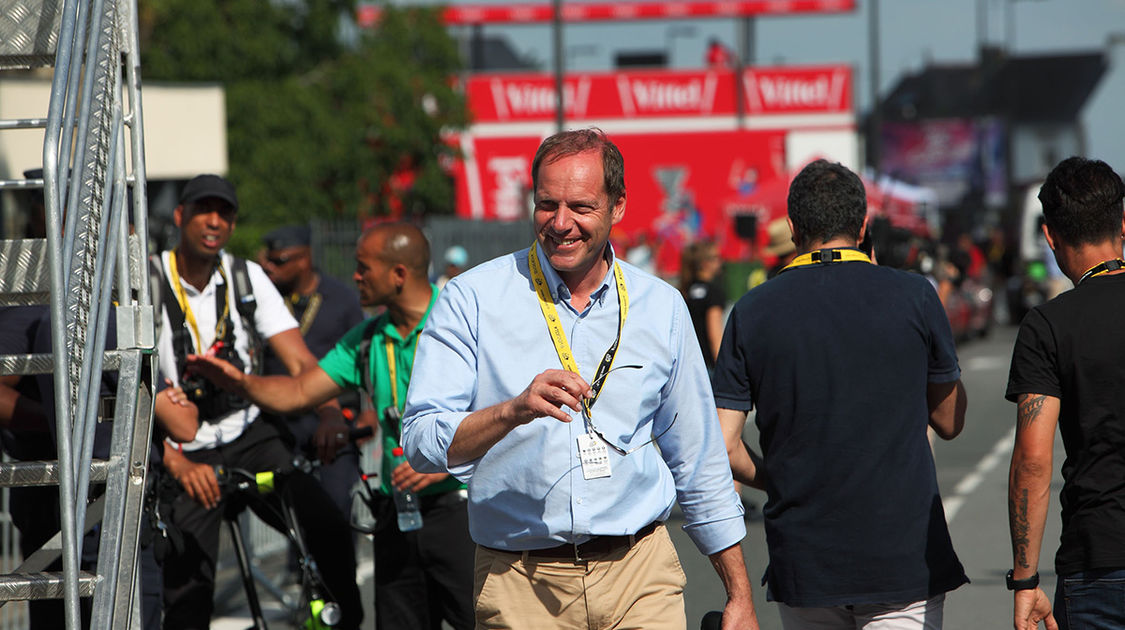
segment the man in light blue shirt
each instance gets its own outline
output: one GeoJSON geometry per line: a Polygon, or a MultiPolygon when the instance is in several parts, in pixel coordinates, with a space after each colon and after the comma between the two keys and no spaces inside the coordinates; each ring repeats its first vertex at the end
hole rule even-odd
{"type": "Polygon", "coordinates": [[[701,552],[710,556],[729,595],[722,628],[758,628],[739,540],[745,535],[741,504],[735,494],[704,363],[684,302],[675,288],[615,258],[608,242],[610,228],[625,215],[624,161],[616,147],[598,130],[560,132],[544,141],[532,163],[536,240],[532,248],[489,261],[452,279],[439,297],[419,341],[407,404],[402,443],[413,467],[422,473],[448,471],[468,484],[470,531],[478,546],[475,590],[477,625],[484,628],[611,626],[684,629],[683,573],[663,524],[677,499],[686,519],[685,529],[701,552]]]}

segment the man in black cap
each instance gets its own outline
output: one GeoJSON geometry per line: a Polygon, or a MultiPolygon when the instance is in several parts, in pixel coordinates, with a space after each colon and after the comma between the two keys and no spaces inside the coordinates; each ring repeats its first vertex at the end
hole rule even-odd
{"type": "MultiPolygon", "coordinates": [[[[164,444],[164,465],[187,491],[173,502],[167,517],[184,535],[184,550],[165,560],[165,628],[209,628],[221,518],[225,499],[221,496],[212,466],[219,464],[256,471],[284,469],[291,465],[291,454],[272,424],[258,421],[259,409],[243,399],[221,393],[213,385],[185,368],[187,355],[208,354],[226,358],[248,372],[259,369],[262,350],[267,344],[293,376],[316,366],[316,360],[303,341],[296,321],[285,307],[282,298],[259,266],[223,252],[234,229],[239,205],[233,184],[217,175],[200,175],[187,183],[172,218],[180,230],[179,245],[153,259],[162,279],[153,301],[161,309],[158,349],[161,371],[179,385],[198,407],[200,426],[193,442],[164,444]]],[[[294,471],[277,490],[291,497],[310,550],[344,616],[338,628],[358,628],[364,614],[355,582],[355,558],[348,524],[313,477],[294,471]]],[[[346,426],[334,400],[316,410],[324,422],[333,425],[334,449],[346,443],[346,426]]],[[[272,525],[278,521],[267,509],[257,513],[272,525]]]]}
{"type": "MultiPolygon", "coordinates": [[[[309,349],[318,359],[323,357],[347,331],[364,319],[356,290],[332,277],[318,272],[312,262],[311,237],[309,227],[300,225],[287,225],[275,229],[264,236],[265,254],[261,261],[264,271],[284,298],[286,307],[299,324],[300,333],[309,349]]],[[[295,448],[309,457],[319,457],[322,461],[318,472],[322,486],[345,516],[350,513],[351,489],[358,477],[358,452],[350,446],[338,451],[330,462],[327,451],[336,444],[332,425],[320,423],[315,413],[284,416],[285,426],[293,438],[295,448]]],[[[276,354],[266,349],[264,374],[290,374],[284,364],[276,354]]],[[[346,416],[356,416],[359,396],[339,400],[346,416]]]]}

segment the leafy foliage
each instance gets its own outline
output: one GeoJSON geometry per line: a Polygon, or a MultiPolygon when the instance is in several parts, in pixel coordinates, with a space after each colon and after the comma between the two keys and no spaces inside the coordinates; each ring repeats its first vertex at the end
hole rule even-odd
{"type": "Polygon", "coordinates": [[[233,248],[245,254],[253,250],[261,233],[281,223],[303,222],[313,217],[353,217],[359,220],[374,216],[454,211],[452,183],[442,166],[456,155],[456,149],[442,140],[442,132],[465,127],[467,115],[463,96],[454,89],[452,80],[462,64],[455,44],[440,22],[437,9],[383,6],[381,22],[371,31],[357,32],[353,24],[354,0],[151,0],[142,6],[142,64],[146,80],[222,82],[226,89],[230,177],[238,188],[242,211],[233,248]]]}

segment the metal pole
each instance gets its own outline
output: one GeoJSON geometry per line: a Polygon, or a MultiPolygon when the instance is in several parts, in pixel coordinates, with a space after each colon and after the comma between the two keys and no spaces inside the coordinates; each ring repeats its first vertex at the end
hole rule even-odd
{"type": "Polygon", "coordinates": [[[63,137],[66,77],[70,68],[77,26],[78,3],[74,0],[66,0],[60,29],[43,152],[44,188],[47,236],[47,252],[50,265],[51,291],[50,296],[51,334],[55,364],[54,374],[56,419],[56,443],[58,451],[61,534],[64,581],[64,608],[67,627],[80,627],[78,584],[78,559],[73,501],[74,493],[74,479],[71,473],[73,462],[68,421],[70,417],[69,374],[65,364],[67,336],[66,331],[66,300],[63,267],[62,217],[59,180],[67,177],[66,166],[59,161],[61,147],[70,145],[70,136],[63,137]]]}
{"type": "Polygon", "coordinates": [[[755,62],[755,58],[756,42],[755,38],[756,32],[756,22],[754,17],[747,15],[742,18],[741,59],[744,66],[752,66],[755,62]]]}
{"type": "Polygon", "coordinates": [[[1014,8],[1015,0],[1007,0],[1005,7],[1005,47],[1010,57],[1014,51],[1016,43],[1015,39],[1016,35],[1015,31],[1016,27],[1015,18],[1015,12],[1014,8]]]}
{"type": "Polygon", "coordinates": [[[983,49],[986,44],[988,36],[988,8],[987,4],[988,0],[977,0],[977,23],[976,25],[978,49],[983,49]]]}
{"type": "Polygon", "coordinates": [[[556,102],[556,131],[563,132],[565,123],[564,78],[565,69],[564,64],[564,51],[562,27],[562,0],[553,0],[553,27],[554,59],[556,102]]]}
{"type": "Polygon", "coordinates": [[[870,106],[868,148],[868,161],[874,170],[876,179],[879,175],[881,160],[881,107],[879,95],[880,71],[880,65],[879,0],[871,0],[869,7],[869,23],[868,28],[869,50],[868,60],[870,85],[870,106]]]}

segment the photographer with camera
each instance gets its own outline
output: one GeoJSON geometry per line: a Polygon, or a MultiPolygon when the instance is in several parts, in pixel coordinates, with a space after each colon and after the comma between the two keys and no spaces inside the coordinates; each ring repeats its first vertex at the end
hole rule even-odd
{"type": "MultiPolygon", "coordinates": [[[[220,524],[225,510],[238,508],[225,505],[212,471],[215,464],[261,470],[290,467],[293,458],[273,425],[259,419],[259,409],[245,399],[219,389],[188,365],[188,355],[203,354],[227,360],[235,369],[248,372],[258,369],[264,344],[268,344],[292,375],[299,374],[317,365],[280,296],[260,266],[231,256],[222,250],[234,230],[239,205],[232,183],[216,175],[199,175],[186,184],[172,218],[181,231],[178,245],[151,262],[157,285],[153,300],[161,309],[158,348],[160,367],[198,408],[200,424],[193,441],[183,443],[165,442],[163,464],[187,491],[173,501],[168,519],[184,534],[184,548],[166,559],[164,574],[165,628],[207,628],[210,624],[220,524]]],[[[364,614],[355,582],[355,560],[348,523],[312,476],[295,473],[278,490],[301,499],[293,502],[313,555],[343,613],[340,628],[358,628],[364,614]]],[[[338,426],[339,435],[346,436],[346,426],[335,401],[317,409],[323,425],[338,426]]],[[[258,515],[273,526],[278,520],[264,509],[258,515]]]]}
{"type": "Polygon", "coordinates": [[[392,452],[399,445],[401,419],[419,337],[439,292],[427,279],[430,247],[420,229],[408,224],[392,223],[375,226],[362,235],[357,245],[355,278],[364,307],[385,306],[387,311],[352,328],[315,368],[293,377],[250,375],[216,356],[191,357],[189,363],[210,379],[276,413],[290,413],[333,398],[350,389],[365,391],[379,412],[383,450],[380,491],[376,494],[375,569],[376,628],[423,629],[440,626],[443,620],[458,630],[474,627],[472,602],[474,546],[469,535],[465,486],[447,474],[421,474],[406,463],[395,463],[392,452]],[[420,530],[403,532],[396,527],[392,497],[395,489],[418,493],[423,524],[420,530]]]}

